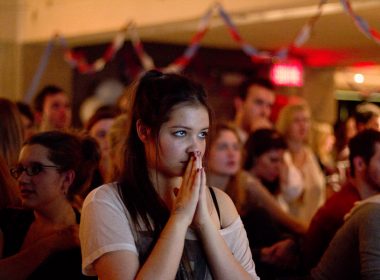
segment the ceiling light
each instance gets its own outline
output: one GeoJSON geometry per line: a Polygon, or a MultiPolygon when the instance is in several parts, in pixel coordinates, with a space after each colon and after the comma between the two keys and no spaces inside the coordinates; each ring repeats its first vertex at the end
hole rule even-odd
{"type": "Polygon", "coordinates": [[[355,83],[361,84],[363,83],[365,79],[363,74],[357,73],[354,75],[354,79],[355,83]]]}

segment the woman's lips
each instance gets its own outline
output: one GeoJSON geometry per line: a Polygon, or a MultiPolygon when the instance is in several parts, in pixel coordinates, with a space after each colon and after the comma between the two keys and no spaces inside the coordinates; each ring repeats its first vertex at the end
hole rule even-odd
{"type": "Polygon", "coordinates": [[[28,189],[22,189],[21,187],[20,192],[22,197],[26,197],[31,195],[36,193],[35,192],[35,191],[28,189]]]}
{"type": "Polygon", "coordinates": [[[226,162],[226,165],[229,167],[234,167],[238,164],[237,163],[236,161],[230,161],[226,162]]]}

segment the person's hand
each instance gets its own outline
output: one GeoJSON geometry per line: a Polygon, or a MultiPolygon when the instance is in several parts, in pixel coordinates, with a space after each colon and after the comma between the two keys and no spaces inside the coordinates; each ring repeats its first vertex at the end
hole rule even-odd
{"type": "Polygon", "coordinates": [[[207,203],[207,197],[209,193],[208,191],[207,193],[206,180],[206,176],[204,168],[202,166],[202,160],[200,156],[200,155],[196,158],[198,169],[199,167],[201,171],[200,174],[200,186],[199,199],[195,213],[192,223],[192,227],[196,229],[197,230],[204,226],[206,224],[211,224],[211,217],[207,203]]]}
{"type": "Polygon", "coordinates": [[[199,164],[196,158],[201,156],[198,154],[192,154],[187,166],[183,177],[181,186],[178,191],[174,194],[174,205],[172,211],[172,215],[182,218],[188,227],[191,223],[198,203],[200,190],[201,180],[201,169],[196,165],[199,164]]]}
{"type": "Polygon", "coordinates": [[[261,248],[260,259],[261,261],[266,263],[275,265],[280,268],[293,267],[295,266],[296,260],[297,258],[294,252],[295,242],[291,239],[286,239],[278,242],[269,247],[261,248]]]}

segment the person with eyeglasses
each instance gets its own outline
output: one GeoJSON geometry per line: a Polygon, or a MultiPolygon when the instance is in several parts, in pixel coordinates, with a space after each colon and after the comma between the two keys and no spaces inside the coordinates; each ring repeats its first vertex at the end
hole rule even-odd
{"type": "Polygon", "coordinates": [[[66,132],[52,131],[37,134],[28,139],[24,144],[20,152],[17,165],[10,169],[10,174],[16,179],[21,196],[22,208],[5,208],[0,213],[0,279],[87,279],[81,272],[81,262],[80,245],[78,235],[80,214],[79,209],[75,209],[72,204],[76,194],[89,183],[91,176],[99,161],[100,157],[99,147],[91,137],[82,137],[66,132]]]}

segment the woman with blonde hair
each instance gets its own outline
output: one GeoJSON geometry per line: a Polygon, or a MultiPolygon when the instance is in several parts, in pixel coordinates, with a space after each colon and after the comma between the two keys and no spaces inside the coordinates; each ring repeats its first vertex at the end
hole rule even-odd
{"type": "Polygon", "coordinates": [[[329,175],[336,171],[336,167],[335,160],[333,155],[333,151],[335,142],[334,130],[332,125],[328,123],[324,122],[313,122],[311,129],[312,136],[310,140],[311,140],[310,144],[313,151],[316,155],[323,170],[326,175],[329,175]]]}
{"type": "MultiPolygon", "coordinates": [[[[290,213],[304,222],[308,224],[318,208],[325,202],[325,178],[316,158],[309,145],[309,137],[311,122],[311,113],[308,105],[304,102],[298,102],[300,103],[290,104],[284,107],[280,112],[276,125],[277,130],[285,137],[288,147],[288,152],[285,153],[285,160],[288,165],[294,165],[301,173],[303,180],[303,190],[295,196],[285,194],[284,197],[287,197],[287,202],[290,213]]],[[[286,193],[286,189],[281,190],[286,193]]]]}

